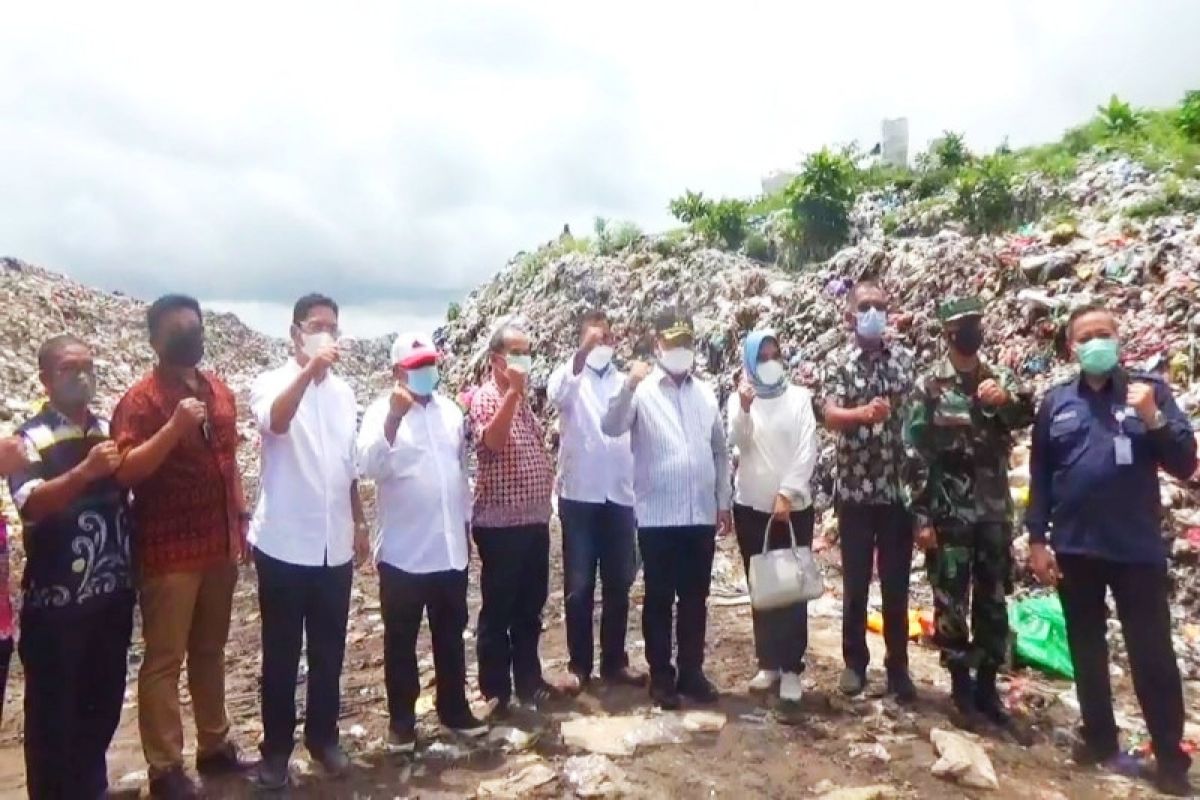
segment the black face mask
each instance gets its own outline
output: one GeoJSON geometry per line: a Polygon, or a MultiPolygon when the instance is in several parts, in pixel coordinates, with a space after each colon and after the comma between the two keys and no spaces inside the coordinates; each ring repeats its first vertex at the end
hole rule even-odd
{"type": "Polygon", "coordinates": [[[194,367],[202,360],[204,353],[204,336],[202,328],[196,327],[173,332],[168,337],[164,343],[163,358],[167,364],[177,367],[194,367]]]}
{"type": "Polygon", "coordinates": [[[982,345],[984,336],[980,322],[966,322],[952,335],[952,343],[955,349],[964,356],[970,357],[976,355],[982,345]]]}

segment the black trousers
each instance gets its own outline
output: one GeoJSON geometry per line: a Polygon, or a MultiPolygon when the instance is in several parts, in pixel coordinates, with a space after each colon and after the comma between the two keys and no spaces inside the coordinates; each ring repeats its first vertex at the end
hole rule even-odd
{"type": "MultiPolygon", "coordinates": [[[[759,669],[793,672],[803,672],[808,634],[807,602],[793,606],[765,611],[752,610],[752,618],[756,656],[759,669]]],[[[771,515],[743,505],[735,505],[733,511],[739,549],[747,578],[750,571],[750,557],[762,553],[767,527],[770,522],[769,550],[791,548],[791,539],[787,526],[780,522],[771,522],[771,515]]],[[[799,546],[811,546],[816,512],[810,508],[792,512],[789,517],[799,546]]]]}
{"type": "Polygon", "coordinates": [[[643,633],[652,681],[663,682],[676,679],[676,671],[673,662],[672,622],[674,618],[678,648],[678,670],[680,675],[697,674],[703,669],[707,606],[715,548],[715,526],[692,526],[641,528],[638,535],[643,561],[645,589],[643,607],[643,633]]]}
{"type": "Polygon", "coordinates": [[[12,638],[0,639],[0,723],[2,720],[4,703],[6,696],[6,690],[11,659],[14,649],[14,642],[12,638]]]}
{"type": "Polygon", "coordinates": [[[601,675],[612,675],[629,665],[625,644],[630,602],[629,595],[636,571],[636,525],[632,508],[610,502],[602,503],[579,502],[560,498],[558,507],[563,533],[564,591],[566,626],[570,670],[578,675],[591,676],[594,664],[593,616],[597,569],[600,575],[602,591],[601,642],[601,675]]]}
{"type": "Polygon", "coordinates": [[[1057,557],[1061,575],[1058,591],[1063,606],[1069,643],[1075,670],[1076,690],[1081,710],[1084,740],[1097,758],[1105,759],[1119,752],[1118,730],[1114,720],[1106,636],[1107,624],[1106,591],[1112,590],[1129,657],[1133,683],[1148,728],[1159,768],[1171,772],[1187,772],[1191,761],[1181,748],[1184,725],[1184,708],[1181,678],[1172,642],[1166,566],[1127,564],[1097,558],[1064,554],[1057,557]]]}
{"type": "Polygon", "coordinates": [[[845,666],[861,674],[866,673],[870,660],[866,637],[869,591],[877,552],[883,607],[884,636],[887,652],[884,666],[890,671],[907,671],[908,623],[908,600],[913,541],[912,519],[901,505],[863,505],[844,503],[837,509],[843,568],[843,657],[845,666]]]}
{"type": "Polygon", "coordinates": [[[337,745],[339,737],[337,724],[340,712],[340,680],[344,656],[353,565],[349,563],[339,566],[301,566],[275,559],[256,549],[254,555],[258,579],[259,604],[262,621],[262,707],[264,735],[260,749],[264,757],[288,758],[293,750],[297,717],[295,696],[302,643],[305,649],[308,668],[304,739],[310,751],[337,745]]]}
{"type": "Polygon", "coordinates": [[[481,560],[481,590],[482,600],[477,623],[477,658],[481,693],[488,699],[511,700],[514,687],[519,698],[532,698],[543,682],[538,646],[541,632],[541,618],[548,594],[549,568],[549,526],[545,523],[501,528],[473,527],[473,535],[481,560]]]}
{"type": "Polygon", "coordinates": [[[93,602],[95,607],[66,619],[52,611],[27,610],[22,613],[19,649],[25,672],[25,735],[24,748],[28,797],[40,800],[102,797],[108,787],[106,753],[120,719],[126,684],[127,655],[132,633],[134,593],[128,592],[93,602]]]}
{"type": "Polygon", "coordinates": [[[389,713],[392,727],[397,730],[415,724],[415,705],[420,693],[420,684],[416,648],[422,617],[428,611],[436,678],[436,708],[443,723],[453,724],[461,720],[469,708],[465,693],[466,669],[464,645],[462,635],[467,623],[467,572],[454,570],[418,574],[406,572],[382,562],[378,567],[380,582],[380,596],[384,628],[384,664],[389,713]]]}

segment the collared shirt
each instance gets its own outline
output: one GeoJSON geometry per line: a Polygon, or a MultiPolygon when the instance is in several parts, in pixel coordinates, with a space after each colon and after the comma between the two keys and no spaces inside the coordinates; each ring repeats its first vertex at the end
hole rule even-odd
{"type": "Polygon", "coordinates": [[[1030,470],[1030,502],[1026,520],[1032,542],[1044,542],[1049,532],[1055,552],[1090,556],[1131,563],[1162,564],[1168,555],[1160,527],[1161,507],[1158,468],[1186,480],[1196,469],[1197,446],[1188,420],[1173,399],[1169,386],[1156,376],[1135,373],[1127,377],[1122,375],[1097,392],[1083,378],[1052,388],[1043,401],[1034,426],[1030,470]],[[1124,402],[1129,379],[1151,383],[1156,402],[1166,419],[1166,425],[1153,431],[1124,402]],[[1132,459],[1131,464],[1117,464],[1117,437],[1129,437],[1132,459]]]}
{"type": "Polygon", "coordinates": [[[23,609],[68,614],[132,589],[131,528],[127,506],[127,493],[112,476],[93,482],[65,508],[34,523],[24,517],[26,503],[37,488],[78,467],[92,447],[110,438],[108,421],[89,414],[85,429],[72,422],[48,405],[17,430],[26,441],[31,463],[9,478],[10,492],[22,517],[27,560],[23,578],[23,609]]]}
{"type": "Polygon", "coordinates": [[[357,404],[350,385],[329,371],[322,381],[309,384],[287,431],[281,435],[270,431],[271,406],[302,369],[294,359],[284,365],[257,378],[251,389],[251,409],[262,435],[260,492],[250,530],[250,541],[268,556],[293,564],[307,566],[340,566],[352,560],[354,527],[350,497],[351,486],[356,478],[355,451],[357,404]]]}
{"type": "Polygon", "coordinates": [[[911,354],[894,344],[886,344],[877,351],[867,351],[851,343],[825,379],[824,397],[843,409],[863,406],[879,396],[890,401],[892,412],[886,421],[860,426],[836,435],[836,471],[835,502],[871,505],[887,505],[905,502],[902,472],[905,457],[902,428],[903,405],[912,389],[914,380],[911,354]]]}
{"type": "Polygon", "coordinates": [[[393,443],[389,444],[384,431],[390,405],[388,396],[377,400],[367,409],[359,432],[357,448],[361,475],[376,482],[379,531],[376,546],[377,560],[409,573],[425,573],[465,569],[468,561],[466,530],[470,512],[470,492],[467,479],[464,416],[455,403],[434,393],[428,404],[414,403],[399,424],[393,443]]]}
{"type": "Polygon", "coordinates": [[[477,456],[477,469],[473,513],[473,525],[484,527],[508,527],[544,523],[550,520],[554,472],[545,447],[543,429],[526,400],[521,401],[513,416],[508,441],[500,451],[494,452],[484,443],[484,432],[502,405],[503,394],[492,377],[473,393],[469,418],[477,456]]]}
{"type": "Polygon", "coordinates": [[[602,432],[601,423],[610,399],[620,390],[624,378],[610,363],[601,373],[586,365],[578,375],[574,371],[573,358],[554,371],[548,382],[548,395],[559,411],[561,423],[561,436],[559,452],[558,492],[561,497],[572,501],[596,503],[610,502],[629,507],[634,505],[633,478],[633,458],[628,434],[610,438],[602,432]]]}
{"type": "Polygon", "coordinates": [[[614,436],[630,432],[634,461],[635,517],[640,527],[712,526],[716,524],[717,511],[731,508],[728,450],[717,398],[709,386],[690,375],[679,383],[657,366],[632,392],[623,380],[620,390],[611,400],[603,422],[604,433],[614,436]]]}
{"type": "Polygon", "coordinates": [[[142,579],[172,572],[198,571],[235,560],[242,546],[237,501],[237,407],[233,392],[213,374],[198,372],[198,388],[194,393],[184,382],[156,369],[130,388],[116,408],[112,422],[113,438],[123,454],[147,442],[168,423],[180,401],[191,396],[203,401],[207,410],[207,426],[197,425],[186,431],[156,472],[133,489],[132,511],[138,535],[137,555],[142,579]]]}
{"type": "Polygon", "coordinates": [[[815,422],[811,394],[801,386],[789,385],[783,395],[771,398],[755,398],[748,413],[742,410],[739,394],[731,395],[728,402],[729,438],[736,454],[735,493],[736,502],[766,513],[773,512],[776,495],[783,494],[791,501],[793,510],[802,510],[812,504],[811,480],[818,453],[815,422]]]}

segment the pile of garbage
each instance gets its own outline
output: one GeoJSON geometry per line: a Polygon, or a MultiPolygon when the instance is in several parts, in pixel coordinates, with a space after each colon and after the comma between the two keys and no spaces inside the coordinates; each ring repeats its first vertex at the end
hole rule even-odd
{"type": "MultiPolygon", "coordinates": [[[[928,235],[885,236],[881,222],[886,213],[909,219],[937,204],[906,204],[894,195],[860,197],[854,216],[858,240],[829,260],[789,273],[742,256],[673,237],[646,238],[617,255],[601,256],[550,245],[519,255],[465,301],[457,318],[436,333],[448,356],[444,373],[455,390],[477,384],[485,377],[487,340],[499,319],[515,315],[524,319],[533,337],[534,365],[531,377],[535,405],[554,431],[554,413],[543,397],[548,376],[576,347],[579,314],[593,306],[605,307],[614,323],[619,363],[652,356],[654,315],[665,308],[682,307],[692,312],[698,336],[698,370],[726,396],[734,389],[740,368],[739,341],[750,329],[773,328],[778,334],[795,379],[818,392],[822,374],[846,339],[846,294],[856,280],[870,275],[892,296],[891,336],[912,350],[923,367],[942,353],[934,308],[947,297],[975,294],[987,301],[987,357],[1011,368],[1041,396],[1051,386],[1075,374],[1064,347],[1066,317],[1075,306],[1101,300],[1118,315],[1127,367],[1156,371],[1171,380],[1179,405],[1200,425],[1200,360],[1196,354],[1200,322],[1200,223],[1195,215],[1169,215],[1140,220],[1127,212],[1162,194],[1166,179],[1129,159],[1088,160],[1073,179],[1062,183],[1031,179],[1022,190],[1022,201],[1041,208],[1068,202],[1070,214],[1060,211],[1016,232],[973,237],[951,223],[928,235]]],[[[1200,484],[1163,481],[1164,535],[1171,540],[1175,597],[1184,609],[1200,609],[1200,484]]],[[[1027,496],[1027,439],[1014,455],[1013,488],[1019,502],[1027,496]]],[[[823,481],[827,499],[830,444],[826,439],[823,481]]],[[[1200,635],[1187,644],[1200,665],[1200,635]]],[[[1189,180],[1185,191],[1200,191],[1200,180],[1189,180]]]]}
{"type": "MultiPolygon", "coordinates": [[[[98,386],[97,405],[101,412],[109,415],[124,392],[156,362],[146,333],[146,303],[122,294],[102,292],[14,258],[1,258],[0,263],[0,423],[0,435],[6,435],[38,410],[46,395],[38,377],[37,350],[46,339],[66,332],[80,337],[93,348],[98,386]]],[[[205,312],[206,356],[203,366],[218,373],[238,396],[241,414],[239,462],[252,490],[258,473],[257,433],[248,416],[248,389],[256,376],[284,362],[290,351],[288,342],[256,333],[231,314],[205,312]]],[[[355,388],[361,402],[365,402],[386,383],[388,339],[375,339],[352,342],[339,371],[355,388]]]]}

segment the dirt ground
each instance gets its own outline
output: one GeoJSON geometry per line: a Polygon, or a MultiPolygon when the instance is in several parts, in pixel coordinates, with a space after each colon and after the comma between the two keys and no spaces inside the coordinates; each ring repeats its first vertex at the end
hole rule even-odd
{"type": "MultiPolygon", "coordinates": [[[[936,757],[928,738],[931,727],[945,727],[947,681],[932,648],[915,644],[911,648],[912,669],[922,697],[907,711],[880,697],[882,640],[871,633],[873,664],[867,697],[848,701],[835,690],[841,669],[839,597],[831,593],[810,608],[810,644],[802,713],[787,722],[768,712],[762,699],[746,693],[746,683],[754,669],[749,605],[715,597],[710,604],[707,671],[724,694],[717,708],[728,717],[719,733],[693,734],[687,742],[639,749],[635,756],[613,758],[627,779],[624,796],[694,798],[784,798],[820,795],[833,789],[887,784],[893,797],[950,798],[981,796],[1043,798],[1153,797],[1153,793],[1141,785],[1069,764],[1064,734],[1075,722],[1058,696],[1071,686],[1025,670],[1010,678],[1005,690],[1037,730],[1038,742],[1028,750],[996,736],[983,738],[1001,785],[996,793],[967,789],[932,776],[930,769],[936,757]],[[875,743],[874,756],[860,752],[875,743]]],[[[568,798],[573,792],[562,775],[565,760],[574,753],[562,743],[558,725],[576,715],[645,713],[650,708],[643,690],[598,687],[543,714],[522,711],[515,725],[541,735],[527,753],[508,752],[497,744],[469,749],[437,739],[431,694],[433,677],[427,630],[420,641],[425,689],[417,710],[424,713],[421,746],[415,758],[386,753],[383,743],[387,725],[383,679],[382,631],[374,573],[357,574],[343,686],[342,735],[357,767],[347,779],[332,782],[313,772],[301,747],[293,758],[294,798],[446,798],[475,796],[481,782],[510,775],[539,759],[560,775],[531,795],[568,798]]],[[[258,702],[259,622],[252,571],[247,567],[239,584],[228,654],[228,702],[237,741],[252,753],[261,734],[258,702]]],[[[146,776],[138,739],[134,690],[139,654],[134,646],[124,715],[108,758],[113,788],[132,798],[145,793],[146,776]]],[[[7,797],[24,795],[21,731],[22,673],[15,658],[0,739],[0,794],[7,797]]],[[[564,675],[566,659],[561,574],[556,540],[550,600],[546,608],[542,655],[550,679],[564,675]]],[[[629,639],[633,663],[643,666],[639,585],[635,587],[629,639]]],[[[254,797],[249,783],[228,781],[206,787],[209,798],[254,797]]],[[[1117,682],[1119,704],[1128,707],[1131,695],[1126,677],[1117,682]]],[[[737,560],[732,538],[721,544],[724,564],[737,560]]],[[[1195,685],[1189,687],[1189,713],[1196,716],[1200,701],[1195,685]]],[[[468,666],[474,692],[474,640],[468,638],[468,666]]],[[[835,566],[826,573],[828,586],[841,583],[835,566]]],[[[473,577],[472,626],[478,601],[473,577]]]]}

